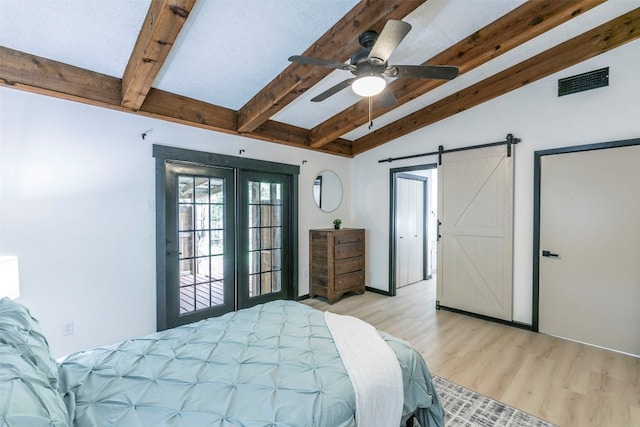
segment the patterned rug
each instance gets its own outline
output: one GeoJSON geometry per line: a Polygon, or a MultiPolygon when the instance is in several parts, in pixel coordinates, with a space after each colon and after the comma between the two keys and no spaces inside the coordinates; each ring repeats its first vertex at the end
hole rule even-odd
{"type": "Polygon", "coordinates": [[[445,427],[492,427],[496,426],[505,427],[555,427],[553,424],[468,389],[447,380],[433,376],[433,382],[446,413],[445,427]]]}

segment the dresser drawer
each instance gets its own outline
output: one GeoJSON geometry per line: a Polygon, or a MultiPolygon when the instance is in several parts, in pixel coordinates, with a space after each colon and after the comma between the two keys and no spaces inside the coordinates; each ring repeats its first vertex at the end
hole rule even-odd
{"type": "Polygon", "coordinates": [[[338,234],[334,236],[334,244],[337,245],[346,243],[359,242],[364,242],[364,232],[358,230],[358,231],[339,232],[338,234]]]}
{"type": "Polygon", "coordinates": [[[334,250],[334,257],[336,260],[341,259],[354,257],[363,255],[364,246],[364,242],[355,242],[353,243],[346,243],[335,245],[334,250]]]}
{"type": "Polygon", "coordinates": [[[340,275],[353,272],[364,270],[364,256],[360,256],[356,257],[337,260],[335,260],[335,275],[340,275]]]}
{"type": "Polygon", "coordinates": [[[363,285],[364,281],[364,272],[362,271],[341,275],[335,277],[335,290],[338,291],[349,289],[353,289],[363,285]]]}

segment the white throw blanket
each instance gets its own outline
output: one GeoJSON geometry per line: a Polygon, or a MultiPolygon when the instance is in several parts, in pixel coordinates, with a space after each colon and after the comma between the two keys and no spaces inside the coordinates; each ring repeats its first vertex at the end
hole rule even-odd
{"type": "Polygon", "coordinates": [[[393,351],[382,338],[374,327],[357,318],[325,312],[325,319],[352,384],[355,392],[356,408],[356,422],[359,427],[398,427],[401,422],[404,397],[402,373],[397,357],[393,351]]]}

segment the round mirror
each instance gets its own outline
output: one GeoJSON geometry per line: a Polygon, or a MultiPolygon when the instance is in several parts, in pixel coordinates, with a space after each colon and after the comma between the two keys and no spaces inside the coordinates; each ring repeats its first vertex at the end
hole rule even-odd
{"type": "Polygon", "coordinates": [[[339,206],[342,196],[342,186],[339,178],[333,171],[323,171],[316,176],[313,185],[313,196],[316,204],[323,212],[332,212],[339,206]]]}

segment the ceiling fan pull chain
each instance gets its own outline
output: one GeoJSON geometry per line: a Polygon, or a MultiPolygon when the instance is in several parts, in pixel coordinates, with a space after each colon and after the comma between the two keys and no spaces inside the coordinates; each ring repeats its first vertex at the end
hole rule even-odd
{"type": "Polygon", "coordinates": [[[368,107],[369,123],[368,127],[369,131],[373,126],[372,113],[372,97],[368,97],[368,107]]]}

